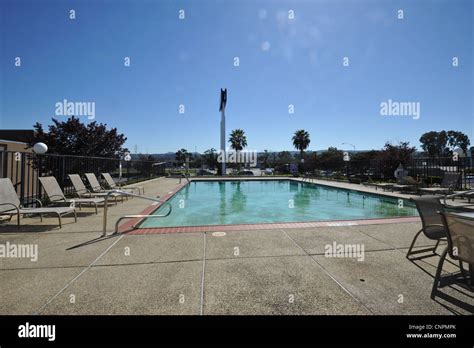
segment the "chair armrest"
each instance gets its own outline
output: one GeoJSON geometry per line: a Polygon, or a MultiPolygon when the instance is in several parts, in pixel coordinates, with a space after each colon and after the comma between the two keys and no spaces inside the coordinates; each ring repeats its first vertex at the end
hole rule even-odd
{"type": "Polygon", "coordinates": [[[48,196],[48,197],[50,201],[50,203],[55,204],[60,203],[67,204],[66,198],[64,196],[58,195],[51,195],[53,196],[48,196]],[[50,199],[54,197],[60,197],[60,200],[52,200],[50,199]]]}
{"type": "Polygon", "coordinates": [[[49,200],[53,202],[51,199],[51,198],[56,197],[60,197],[62,201],[63,199],[65,202],[65,197],[61,195],[51,195],[53,196],[48,196],[49,200]]]}
{"type": "MultiPolygon", "coordinates": [[[[13,207],[17,212],[18,215],[19,213],[19,211],[20,207],[15,205],[16,204],[10,203],[0,203],[0,206],[8,205],[13,207]]],[[[1,213],[5,213],[7,212],[4,211],[0,212],[1,215],[1,213]]]]}
{"type": "Polygon", "coordinates": [[[92,187],[93,192],[104,191],[104,190],[100,185],[98,186],[92,187]]]}
{"type": "Polygon", "coordinates": [[[40,207],[44,207],[43,206],[42,202],[38,199],[34,198],[33,200],[37,203],[38,203],[40,207]]]}
{"type": "Polygon", "coordinates": [[[89,191],[86,187],[86,189],[76,190],[76,193],[79,197],[82,193],[82,192],[86,193],[90,193],[90,189],[89,191]]]}

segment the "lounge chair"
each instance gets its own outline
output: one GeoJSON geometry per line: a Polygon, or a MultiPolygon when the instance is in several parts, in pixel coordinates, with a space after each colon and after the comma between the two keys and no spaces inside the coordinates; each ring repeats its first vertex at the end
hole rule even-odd
{"type": "MultiPolygon", "coordinates": [[[[102,187],[98,181],[97,178],[94,173],[86,173],[85,175],[93,193],[108,193],[111,191],[115,191],[113,190],[107,190],[102,187]]],[[[110,194],[113,198],[114,196],[116,203],[117,201],[117,197],[121,197],[121,201],[123,202],[124,195],[115,192],[111,194],[110,194]]]]}
{"type": "MultiPolygon", "coordinates": [[[[444,207],[437,196],[423,196],[414,198],[410,200],[415,202],[419,215],[422,221],[422,227],[416,234],[410,246],[406,256],[409,260],[412,255],[431,251],[434,255],[437,247],[441,240],[445,240],[447,233],[445,226],[443,224],[442,219],[438,212],[444,212],[444,207]],[[418,237],[422,233],[429,239],[436,241],[436,245],[431,248],[427,248],[415,251],[412,250],[418,237]]],[[[419,259],[433,255],[429,255],[418,258],[419,259]]]]}
{"type": "Polygon", "coordinates": [[[20,218],[21,214],[29,214],[40,215],[41,222],[44,214],[52,214],[57,216],[59,221],[59,227],[62,228],[62,216],[73,213],[76,223],[77,221],[77,217],[75,209],[72,207],[42,207],[41,201],[37,200],[36,201],[40,206],[40,208],[24,208],[21,204],[10,178],[0,178],[0,215],[9,215],[11,217],[15,215],[17,216],[17,228],[20,229],[20,218]]]}
{"type": "Polygon", "coordinates": [[[445,195],[445,200],[448,198],[452,198],[453,201],[456,197],[466,198],[468,201],[468,203],[471,203],[471,199],[473,199],[474,197],[474,190],[470,189],[472,190],[462,191],[455,191],[453,192],[449,195],[445,195]]]}
{"type": "Polygon", "coordinates": [[[406,176],[401,179],[399,183],[392,185],[392,191],[396,190],[402,192],[410,191],[413,192],[417,192],[421,183],[417,181],[412,177],[410,176],[406,176]]]}
{"type": "Polygon", "coordinates": [[[101,173],[107,184],[110,188],[111,189],[119,189],[128,192],[132,192],[136,190],[138,190],[138,194],[140,195],[142,191],[144,194],[144,190],[143,186],[138,186],[132,185],[125,187],[118,187],[115,182],[111,175],[108,173],[101,173]]]}
{"type": "Polygon", "coordinates": [[[72,198],[70,199],[66,198],[55,177],[51,176],[49,177],[39,177],[39,180],[50,201],[53,203],[64,203],[77,205],[81,208],[82,204],[93,205],[95,208],[96,215],[98,212],[98,204],[104,203],[104,198],[72,198]]]}
{"type": "Polygon", "coordinates": [[[452,192],[454,188],[456,188],[459,182],[460,177],[460,173],[455,173],[445,172],[440,187],[422,188],[420,188],[420,192],[421,194],[425,193],[432,194],[448,194],[452,192]]]}
{"type": "Polygon", "coordinates": [[[440,214],[444,226],[447,232],[447,238],[448,244],[443,252],[439,261],[431,294],[431,299],[435,298],[444,262],[447,255],[454,260],[459,261],[462,276],[466,279],[469,286],[473,286],[474,276],[474,217],[472,213],[467,213],[461,214],[441,212],[440,214]],[[464,271],[463,262],[468,263],[469,272],[464,271]]]}
{"type": "MultiPolygon", "coordinates": [[[[78,174],[70,174],[68,175],[73,185],[75,192],[78,196],[79,197],[84,197],[88,198],[95,197],[100,197],[104,198],[109,193],[105,192],[90,192],[86,187],[83,182],[81,178],[78,174]]],[[[117,197],[121,196],[119,195],[121,194],[114,194],[116,193],[109,195],[115,199],[115,203],[117,206],[117,197]]]]}
{"type": "Polygon", "coordinates": [[[384,191],[389,190],[393,190],[393,185],[396,185],[393,183],[374,183],[373,186],[375,186],[376,190],[379,188],[382,188],[383,190],[384,191]]]}
{"type": "Polygon", "coordinates": [[[104,193],[93,193],[88,190],[84,184],[79,174],[68,174],[68,176],[73,186],[75,192],[78,197],[92,197],[97,196],[99,197],[107,195],[104,193]]]}
{"type": "Polygon", "coordinates": [[[362,185],[367,186],[371,186],[376,187],[376,183],[374,182],[370,176],[369,175],[367,181],[363,182],[362,181],[362,185]]]}

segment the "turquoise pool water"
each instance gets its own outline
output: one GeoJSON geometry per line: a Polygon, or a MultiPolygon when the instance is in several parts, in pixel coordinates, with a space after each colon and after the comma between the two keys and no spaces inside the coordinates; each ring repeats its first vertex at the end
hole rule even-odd
{"type": "MultiPolygon", "coordinates": [[[[413,203],[403,199],[402,206],[398,199],[378,195],[368,194],[289,180],[255,181],[241,181],[212,181],[192,182],[177,193],[169,200],[173,207],[172,213],[166,218],[151,218],[143,220],[139,227],[162,227],[216,225],[313,221],[348,220],[378,218],[417,216],[417,212],[413,203]]],[[[170,208],[163,206],[153,213],[163,213],[170,208]]]]}

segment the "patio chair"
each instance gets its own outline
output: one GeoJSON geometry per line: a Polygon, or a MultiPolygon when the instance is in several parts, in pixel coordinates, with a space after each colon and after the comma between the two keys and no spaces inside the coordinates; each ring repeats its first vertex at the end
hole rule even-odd
{"type": "MultiPolygon", "coordinates": [[[[73,185],[75,192],[78,196],[79,197],[85,197],[89,198],[96,197],[100,197],[104,198],[109,193],[105,192],[91,192],[87,189],[82,180],[79,174],[68,174],[69,178],[71,181],[73,185]]],[[[120,195],[115,193],[110,195],[110,196],[114,198],[116,206],[118,204],[117,199],[120,195]]]]}
{"type": "Polygon", "coordinates": [[[142,186],[130,185],[126,187],[118,187],[115,182],[110,173],[101,173],[107,184],[110,188],[111,189],[119,189],[128,192],[132,192],[136,190],[138,190],[138,194],[140,195],[142,191],[144,194],[144,187],[142,186]]]}
{"type": "Polygon", "coordinates": [[[452,192],[454,188],[456,188],[459,182],[460,177],[460,173],[445,172],[443,176],[443,179],[441,184],[440,187],[420,188],[420,194],[426,193],[433,194],[448,194],[452,192]]]}
{"type": "Polygon", "coordinates": [[[417,181],[412,177],[410,176],[406,176],[401,179],[399,183],[392,185],[392,191],[396,190],[402,192],[407,192],[405,191],[412,192],[416,192],[418,189],[421,183],[417,181]]]}
{"type": "Polygon", "coordinates": [[[439,261],[430,298],[435,299],[437,289],[441,279],[441,273],[445,259],[448,254],[454,260],[459,261],[462,276],[466,279],[468,285],[472,288],[474,277],[474,213],[452,213],[440,212],[443,224],[446,228],[448,245],[443,252],[439,261]],[[467,263],[469,271],[467,273],[463,266],[463,262],[467,263]]]}
{"type": "Polygon", "coordinates": [[[367,186],[371,186],[376,187],[377,183],[373,181],[373,179],[369,176],[368,175],[367,181],[363,182],[362,181],[362,185],[367,186]]]}
{"type": "Polygon", "coordinates": [[[382,188],[383,190],[384,191],[389,190],[393,190],[394,183],[374,183],[371,185],[375,186],[376,190],[379,188],[382,188]]]}
{"type": "Polygon", "coordinates": [[[455,197],[466,198],[468,201],[468,203],[471,203],[471,199],[473,199],[474,197],[474,190],[470,189],[472,190],[462,191],[455,191],[450,194],[452,195],[445,195],[445,201],[447,198],[451,198],[454,202],[455,197]]]}
{"type": "MultiPolygon", "coordinates": [[[[445,240],[447,236],[447,231],[438,212],[444,212],[444,207],[437,196],[422,196],[414,198],[410,200],[415,202],[419,215],[422,221],[422,227],[416,234],[410,246],[406,256],[409,260],[412,255],[431,251],[434,255],[441,240],[445,240]],[[422,232],[428,239],[437,241],[433,248],[427,248],[415,251],[412,251],[413,248],[417,239],[422,232]]],[[[422,258],[433,255],[428,255],[418,258],[422,258]]]]}
{"type": "Polygon", "coordinates": [[[82,204],[93,205],[95,209],[96,214],[98,214],[98,204],[103,203],[106,201],[102,198],[74,198],[70,199],[66,198],[55,177],[51,176],[49,177],[39,177],[39,180],[45,192],[49,199],[53,203],[64,203],[77,205],[81,208],[82,204]]]}
{"type": "MultiPolygon", "coordinates": [[[[85,176],[90,186],[93,193],[106,193],[106,194],[114,190],[107,190],[102,187],[98,181],[97,178],[94,173],[86,173],[85,176]]],[[[123,202],[124,195],[117,193],[113,192],[115,193],[109,194],[116,199],[114,200],[117,201],[117,197],[121,197],[121,201],[123,202]]]]}
{"type": "Polygon", "coordinates": [[[72,207],[42,207],[41,201],[35,200],[40,207],[38,208],[24,208],[21,204],[11,180],[8,178],[0,178],[0,215],[9,215],[11,219],[15,214],[17,217],[17,228],[20,229],[20,218],[22,214],[29,214],[40,215],[41,222],[43,219],[43,214],[52,214],[57,216],[59,221],[59,227],[62,228],[62,216],[73,213],[76,223],[77,221],[77,217],[75,209],[72,207]]]}

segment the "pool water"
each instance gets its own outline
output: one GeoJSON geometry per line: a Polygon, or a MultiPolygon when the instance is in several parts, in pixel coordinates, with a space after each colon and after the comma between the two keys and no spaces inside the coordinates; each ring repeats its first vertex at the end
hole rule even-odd
{"type": "MultiPolygon", "coordinates": [[[[191,226],[265,223],[346,220],[416,216],[418,215],[414,204],[406,200],[348,190],[334,188],[308,183],[304,183],[291,180],[269,180],[251,181],[240,180],[238,181],[193,181],[178,192],[168,201],[173,207],[172,213],[167,218],[149,218],[142,221],[140,228],[160,227],[191,226]]],[[[154,214],[164,213],[169,209],[166,205],[156,210],[154,214]]]]}

